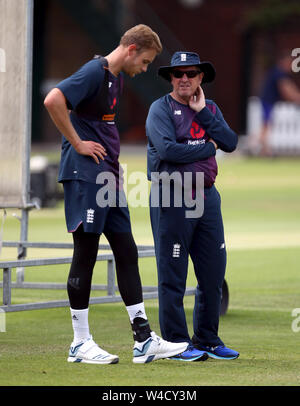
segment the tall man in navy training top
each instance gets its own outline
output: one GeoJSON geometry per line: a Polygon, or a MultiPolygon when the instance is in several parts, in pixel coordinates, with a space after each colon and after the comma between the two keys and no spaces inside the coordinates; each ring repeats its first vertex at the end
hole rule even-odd
{"type": "Polygon", "coordinates": [[[104,233],[110,243],[115,259],[119,291],[126,306],[131,324],[134,338],[133,363],[144,363],[171,356],[183,352],[187,347],[187,343],[170,343],[157,336],[150,328],[143,301],[141,281],[139,273],[137,248],[132,235],[129,213],[122,184],[119,161],[120,143],[118,131],[114,119],[122,90],[123,72],[132,77],[147,70],[148,66],[161,51],[162,47],[158,35],[145,25],[138,25],[127,31],[122,37],[118,47],[105,57],[96,57],[85,64],[75,73],[57,85],[47,96],[44,103],[53,121],[63,136],[59,181],[63,183],[64,189],[67,230],[72,233],[74,242],[74,253],[67,284],[74,338],[69,351],[68,361],[98,364],[118,363],[118,356],[109,353],[101,348],[94,342],[89,329],[88,314],[92,275],[98,252],[100,234],[104,233]],[[100,183],[104,182],[106,174],[111,175],[109,187],[115,191],[115,199],[106,202],[104,197],[98,194],[101,190],[100,183]],[[105,175],[103,179],[98,179],[99,175],[105,175]]]}
{"type": "MultiPolygon", "coordinates": [[[[194,218],[186,215],[190,207],[183,199],[179,208],[172,199],[175,195],[175,186],[170,188],[171,194],[171,207],[165,207],[160,196],[160,204],[151,204],[150,209],[152,230],[154,238],[158,272],[159,306],[160,327],[163,338],[174,341],[189,341],[191,350],[196,349],[206,351],[209,357],[219,359],[236,359],[239,353],[225,346],[218,334],[222,287],[226,265],[226,252],[220,200],[220,196],[214,184],[217,174],[217,163],[215,157],[218,148],[225,152],[233,152],[237,145],[238,137],[229,127],[216,103],[206,99],[200,84],[214,81],[216,71],[210,62],[200,62],[198,54],[191,52],[176,52],[171,59],[171,65],[160,67],[157,73],[172,84],[173,90],[153,103],[150,108],[146,123],[146,129],[148,140],[148,180],[155,179],[154,174],[179,172],[182,177],[189,172],[193,181],[190,189],[196,201],[195,193],[203,194],[203,214],[194,218]],[[183,303],[185,293],[189,254],[193,263],[198,284],[196,289],[193,319],[194,334],[191,340],[188,331],[183,303]],[[204,172],[204,186],[200,191],[195,182],[196,174],[204,172]]],[[[154,182],[151,183],[151,195],[153,192],[154,182]]],[[[182,354],[174,358],[182,359],[182,354]]]]}

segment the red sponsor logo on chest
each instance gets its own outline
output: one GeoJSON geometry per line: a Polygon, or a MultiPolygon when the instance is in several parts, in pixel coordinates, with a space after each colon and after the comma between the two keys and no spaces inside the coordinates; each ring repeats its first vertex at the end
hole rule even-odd
{"type": "Polygon", "coordinates": [[[199,124],[194,121],[193,121],[190,129],[190,133],[191,137],[195,139],[196,138],[198,139],[203,137],[205,133],[205,131],[199,124]]]}

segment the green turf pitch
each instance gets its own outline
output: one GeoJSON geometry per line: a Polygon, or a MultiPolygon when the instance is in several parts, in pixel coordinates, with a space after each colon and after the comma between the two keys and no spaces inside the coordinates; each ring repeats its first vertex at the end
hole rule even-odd
{"type": "MultiPolygon", "coordinates": [[[[103,366],[69,364],[66,360],[69,346],[72,339],[71,322],[68,308],[38,310],[6,314],[6,332],[0,332],[0,385],[50,386],[65,385],[117,386],[200,385],[298,386],[300,382],[300,353],[298,349],[300,333],[292,330],[293,317],[292,310],[300,307],[300,281],[299,274],[300,252],[300,166],[298,160],[288,159],[268,160],[235,158],[219,160],[219,173],[217,185],[221,193],[228,254],[228,264],[226,277],[229,287],[230,298],[228,313],[220,319],[220,334],[225,343],[240,351],[240,358],[233,361],[210,360],[199,363],[182,363],[163,359],[147,365],[133,365],[132,360],[132,337],[126,311],[122,303],[94,305],[90,307],[90,325],[94,339],[108,351],[119,354],[120,364],[103,366]]],[[[30,217],[29,241],[70,241],[70,236],[65,233],[63,208],[61,203],[57,208],[31,212],[30,217]]],[[[66,292],[62,290],[35,290],[13,289],[12,303],[66,299],[66,292]]],[[[150,224],[147,208],[131,208],[133,231],[138,244],[152,243],[150,224]]],[[[68,270],[67,266],[60,266],[43,269],[27,269],[25,275],[25,281],[42,281],[65,282],[68,270]]],[[[140,266],[143,285],[156,284],[155,259],[141,259],[140,266]]],[[[18,240],[18,222],[9,210],[4,227],[4,240],[18,240]]],[[[159,334],[157,300],[147,300],[146,309],[153,329],[159,334]]],[[[125,157],[130,171],[145,169],[145,157],[125,157]]],[[[70,255],[67,251],[58,250],[54,253],[44,250],[28,250],[29,257],[60,255],[70,255]]],[[[105,283],[106,265],[98,263],[94,275],[94,283],[105,283]]],[[[188,324],[192,335],[192,319],[193,297],[186,297],[185,302],[188,324]]],[[[15,258],[15,249],[3,248],[0,259],[15,258]]],[[[194,286],[195,280],[190,266],[188,285],[194,286]]],[[[91,295],[100,295],[94,291],[91,295]]]]}

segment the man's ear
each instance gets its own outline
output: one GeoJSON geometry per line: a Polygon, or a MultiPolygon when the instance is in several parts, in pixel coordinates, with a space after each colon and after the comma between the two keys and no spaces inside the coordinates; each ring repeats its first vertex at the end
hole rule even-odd
{"type": "Polygon", "coordinates": [[[128,49],[128,55],[131,56],[135,53],[136,53],[137,48],[136,45],[137,44],[130,44],[127,49],[128,49]]]}
{"type": "Polygon", "coordinates": [[[200,84],[201,84],[204,76],[204,74],[202,71],[199,75],[200,80],[200,84]]]}

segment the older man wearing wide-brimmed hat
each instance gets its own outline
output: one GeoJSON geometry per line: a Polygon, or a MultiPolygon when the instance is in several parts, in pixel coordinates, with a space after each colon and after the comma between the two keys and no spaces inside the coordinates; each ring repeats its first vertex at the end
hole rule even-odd
{"type": "Polygon", "coordinates": [[[171,64],[168,66],[163,66],[158,69],[158,74],[167,80],[171,81],[170,73],[175,69],[179,67],[195,66],[204,74],[203,83],[208,82],[212,82],[214,79],[216,74],[215,69],[212,63],[205,61],[200,63],[200,59],[197,53],[191,52],[175,52],[171,60],[171,64]]]}
{"type": "Polygon", "coordinates": [[[213,82],[216,74],[214,66],[209,61],[201,62],[198,54],[191,52],[176,52],[172,57],[170,66],[163,66],[158,69],[158,75],[159,75],[168,81],[172,83],[173,87],[172,97],[179,102],[186,102],[191,103],[190,107],[198,111],[203,108],[204,96],[203,92],[200,86],[203,83],[213,82]],[[199,106],[194,102],[199,102],[200,97],[202,102],[199,106]]]}
{"type": "Polygon", "coordinates": [[[154,102],[150,107],[146,123],[146,131],[148,139],[148,179],[152,181],[150,207],[151,223],[155,246],[158,274],[159,312],[160,327],[163,338],[172,341],[188,341],[190,344],[186,352],[171,358],[182,361],[194,361],[205,360],[208,356],[217,359],[234,359],[240,356],[238,352],[225,346],[218,334],[222,287],[225,275],[226,261],[226,251],[219,193],[214,185],[218,170],[215,157],[217,147],[227,153],[234,151],[237,144],[237,135],[230,129],[217,105],[211,100],[205,99],[202,84],[214,81],[216,73],[211,62],[201,62],[199,56],[194,52],[179,51],[173,55],[170,65],[160,67],[157,74],[171,83],[172,91],[154,102]],[[185,292],[189,255],[192,259],[198,284],[196,291],[193,322],[193,335],[191,339],[188,331],[183,303],[185,292]],[[164,184],[161,175],[166,173],[172,175],[179,173],[183,180],[180,184],[182,195],[190,194],[197,199],[202,198],[203,204],[202,211],[191,216],[191,206],[184,200],[180,206],[176,200],[176,186],[169,185],[169,199],[164,199],[164,184]],[[198,188],[198,176],[204,173],[204,188],[198,188]],[[157,184],[161,195],[152,200],[154,188],[157,184]],[[185,175],[190,175],[191,185],[185,182],[185,175]]]}

